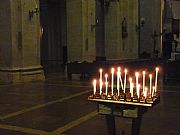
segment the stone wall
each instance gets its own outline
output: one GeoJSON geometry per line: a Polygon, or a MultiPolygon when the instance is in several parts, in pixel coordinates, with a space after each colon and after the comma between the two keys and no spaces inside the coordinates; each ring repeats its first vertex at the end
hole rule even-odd
{"type": "Polygon", "coordinates": [[[14,82],[20,82],[36,80],[43,80],[44,78],[44,74],[41,66],[40,65],[40,36],[39,13],[38,15],[34,14],[34,15],[30,20],[29,15],[29,10],[35,10],[35,7],[39,5],[38,1],[15,0],[2,0],[1,3],[0,10],[1,16],[0,14],[1,21],[2,19],[4,20],[0,22],[0,37],[3,37],[0,41],[0,61],[1,59],[0,66],[0,79],[1,81],[13,83],[14,82]]]}
{"type": "Polygon", "coordinates": [[[154,41],[153,36],[156,31],[155,44],[155,50],[158,50],[159,52],[159,57],[161,56],[162,48],[162,13],[161,0],[152,0],[148,1],[140,0],[140,18],[144,18],[145,19],[145,23],[143,27],[140,30],[140,53],[146,52],[150,54],[152,58],[153,56],[154,58],[154,41]]]}
{"type": "Polygon", "coordinates": [[[91,26],[95,24],[95,0],[68,0],[67,3],[67,40],[68,58],[68,62],[77,61],[91,61],[95,60],[96,55],[95,44],[95,33],[94,29],[91,29],[91,26]]]}
{"type": "Polygon", "coordinates": [[[138,0],[132,0],[134,1],[128,0],[122,0],[118,1],[111,1],[108,7],[107,5],[105,9],[106,10],[105,21],[105,43],[106,49],[105,47],[106,58],[109,59],[134,59],[138,58],[138,34],[136,30],[136,24],[138,24],[138,0]],[[124,18],[126,18],[127,30],[127,37],[123,38],[122,37],[122,22],[124,18]]]}

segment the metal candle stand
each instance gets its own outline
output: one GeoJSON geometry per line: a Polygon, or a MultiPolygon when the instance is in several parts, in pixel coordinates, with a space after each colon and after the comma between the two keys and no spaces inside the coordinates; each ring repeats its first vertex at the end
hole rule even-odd
{"type": "Polygon", "coordinates": [[[127,75],[128,71],[125,67],[124,71],[124,73],[120,67],[116,68],[111,68],[111,74],[109,78],[107,72],[104,79],[103,74],[103,69],[99,69],[99,84],[96,78],[93,82],[93,94],[87,98],[89,101],[93,101],[98,103],[98,110],[99,114],[101,114],[105,115],[107,123],[108,131],[109,135],[114,135],[116,134],[115,125],[115,116],[127,118],[131,118],[132,122],[131,135],[139,135],[141,123],[142,118],[144,113],[148,111],[148,109],[152,107],[156,104],[159,103],[160,99],[157,88],[158,80],[158,75],[159,69],[160,68],[156,67],[154,79],[153,78],[153,74],[148,72],[146,73],[149,73],[149,81],[147,82],[146,74],[145,70],[141,72],[135,72],[134,77],[132,77],[132,73],[128,74],[127,75]],[[127,78],[129,75],[129,84],[127,84],[127,78]],[[114,84],[116,79],[117,82],[116,85],[114,84]],[[103,87],[103,84],[105,84],[105,87],[103,87]],[[97,87],[97,83],[98,85],[100,87],[97,87]],[[123,73],[124,75],[121,74],[123,73]]]}
{"type": "MultiPolygon", "coordinates": [[[[121,92],[120,97],[116,98],[119,100],[114,100],[113,98],[109,99],[107,97],[103,99],[98,97],[97,99],[96,96],[92,95],[88,97],[88,100],[91,101],[96,102],[98,106],[98,113],[102,115],[105,115],[106,120],[108,129],[108,134],[111,135],[116,135],[115,121],[115,117],[119,117],[128,118],[132,119],[131,131],[131,135],[139,135],[140,133],[141,122],[143,117],[143,114],[146,112],[155,105],[159,103],[160,101],[160,97],[158,96],[151,98],[145,100],[145,98],[138,99],[134,97],[135,98],[127,98],[123,100],[121,97],[125,96],[125,94],[123,95],[121,92]]],[[[123,135],[126,133],[124,132],[121,134],[123,135]]]]}

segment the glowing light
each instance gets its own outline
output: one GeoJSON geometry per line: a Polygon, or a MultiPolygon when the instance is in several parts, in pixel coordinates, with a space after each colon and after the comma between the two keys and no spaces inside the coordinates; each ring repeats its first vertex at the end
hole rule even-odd
{"type": "Polygon", "coordinates": [[[149,87],[151,97],[152,95],[152,74],[149,74],[149,78],[150,82],[149,87]]]}
{"type": "Polygon", "coordinates": [[[139,73],[137,72],[135,72],[136,82],[136,92],[138,92],[138,88],[139,82],[138,84],[139,73]]]}
{"type": "Polygon", "coordinates": [[[157,92],[157,84],[158,80],[157,82],[158,77],[158,73],[159,69],[160,68],[156,67],[156,71],[155,80],[155,92],[157,92]]]}
{"type": "Polygon", "coordinates": [[[111,93],[113,96],[113,92],[114,82],[114,68],[112,68],[111,71],[112,76],[110,77],[112,77],[111,80],[111,93]]]}
{"type": "Polygon", "coordinates": [[[95,79],[93,82],[93,89],[94,87],[93,92],[95,96],[96,93],[96,85],[97,81],[95,79]]]}
{"type": "Polygon", "coordinates": [[[143,92],[144,94],[145,86],[145,76],[146,72],[144,70],[143,73],[143,92]]]}
{"type": "Polygon", "coordinates": [[[126,68],[125,70],[124,73],[125,71],[124,83],[124,92],[125,94],[126,84],[126,80],[127,72],[128,72],[126,68]]]}

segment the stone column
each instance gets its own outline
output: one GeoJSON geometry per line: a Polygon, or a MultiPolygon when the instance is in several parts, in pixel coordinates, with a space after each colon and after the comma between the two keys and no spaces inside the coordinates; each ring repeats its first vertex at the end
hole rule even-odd
{"type": "Polygon", "coordinates": [[[110,1],[110,2],[105,8],[105,48],[106,58],[110,60],[113,59],[119,59],[117,60],[126,59],[134,59],[138,58],[138,34],[136,31],[136,24],[138,24],[138,0],[122,0],[118,1],[110,1]],[[124,19],[125,18],[126,27],[127,31],[127,37],[122,37],[122,23],[124,19]]]}
{"type": "Polygon", "coordinates": [[[161,6],[162,1],[160,0],[154,0],[148,1],[140,0],[140,18],[144,18],[145,20],[144,28],[143,26],[141,29],[141,33],[140,38],[141,36],[140,45],[140,53],[146,52],[150,54],[152,58],[157,56],[154,53],[154,49],[158,51],[159,53],[158,57],[159,56],[160,57],[162,53],[162,4],[161,6]],[[155,44],[155,49],[154,47],[155,44]]]}
{"type": "Polygon", "coordinates": [[[31,81],[44,80],[44,73],[41,65],[40,64],[40,34],[39,11],[37,14],[33,14],[33,15],[30,19],[29,14],[29,10],[34,10],[37,6],[39,10],[39,2],[35,0],[2,0],[0,6],[0,42],[0,81],[3,82],[11,83],[31,81]]]}
{"type": "Polygon", "coordinates": [[[79,62],[83,61],[87,61],[91,62],[91,61],[95,60],[96,55],[95,44],[95,28],[94,30],[95,22],[95,0],[67,0],[67,42],[68,58],[68,62],[79,61],[79,62]]]}

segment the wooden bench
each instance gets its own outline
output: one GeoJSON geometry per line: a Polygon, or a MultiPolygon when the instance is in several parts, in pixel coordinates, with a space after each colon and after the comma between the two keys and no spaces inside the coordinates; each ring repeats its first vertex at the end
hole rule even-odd
{"type": "Polygon", "coordinates": [[[139,59],[137,60],[120,60],[102,61],[95,61],[90,63],[85,61],[83,62],[72,62],[67,64],[67,71],[68,79],[71,80],[72,78],[72,74],[79,74],[83,76],[97,76],[99,71],[99,68],[103,68],[104,70],[108,72],[109,71],[111,67],[118,67],[116,66],[126,67],[132,70],[133,71],[142,69],[155,70],[153,69],[157,66],[162,66],[163,68],[164,60],[162,59],[139,59]]]}

